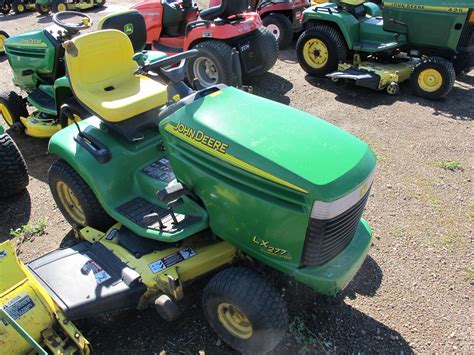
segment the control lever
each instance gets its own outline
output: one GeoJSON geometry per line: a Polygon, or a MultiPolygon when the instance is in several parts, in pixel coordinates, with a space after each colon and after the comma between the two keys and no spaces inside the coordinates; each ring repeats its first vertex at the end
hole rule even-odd
{"type": "Polygon", "coordinates": [[[185,195],[190,194],[190,190],[185,187],[180,183],[175,184],[167,187],[160,190],[156,193],[156,196],[161,202],[166,203],[179,199],[181,196],[185,195]]]}
{"type": "Polygon", "coordinates": [[[169,203],[168,204],[168,211],[173,220],[173,222],[176,226],[179,223],[173,210],[176,207],[183,204],[184,202],[182,198],[177,199],[169,203]]]}

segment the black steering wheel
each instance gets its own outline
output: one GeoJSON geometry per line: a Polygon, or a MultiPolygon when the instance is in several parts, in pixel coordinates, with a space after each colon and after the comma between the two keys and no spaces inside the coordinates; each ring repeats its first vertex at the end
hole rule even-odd
{"type": "Polygon", "coordinates": [[[53,18],[53,22],[57,25],[63,28],[72,33],[74,33],[90,28],[92,25],[92,19],[87,15],[83,13],[75,11],[65,11],[54,14],[53,18]],[[68,22],[66,21],[72,17],[78,17],[82,19],[78,22],[68,22]]]}

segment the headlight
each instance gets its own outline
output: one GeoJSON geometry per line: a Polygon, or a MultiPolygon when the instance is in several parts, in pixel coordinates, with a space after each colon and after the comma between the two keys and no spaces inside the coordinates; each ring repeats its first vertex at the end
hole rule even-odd
{"type": "Polygon", "coordinates": [[[331,219],[339,215],[354,205],[363,198],[367,191],[368,191],[372,184],[375,173],[375,168],[366,179],[351,192],[337,200],[329,202],[319,201],[314,201],[311,213],[311,218],[320,220],[324,220],[331,219]]]}

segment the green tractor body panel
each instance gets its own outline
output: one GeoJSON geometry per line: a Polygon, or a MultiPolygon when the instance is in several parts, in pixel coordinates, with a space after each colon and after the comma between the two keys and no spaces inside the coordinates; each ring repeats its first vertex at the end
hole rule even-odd
{"type": "Polygon", "coordinates": [[[337,11],[337,5],[334,3],[328,3],[312,7],[304,11],[303,23],[333,24],[340,30],[343,35],[349,49],[362,50],[369,52],[374,52],[387,49],[387,46],[396,47],[406,44],[406,36],[391,32],[385,31],[382,19],[376,16],[380,16],[381,12],[377,5],[370,3],[364,5],[369,13],[373,13],[374,17],[369,16],[358,19],[351,14],[345,11],[337,11]],[[380,46],[381,42],[387,45],[380,46]]]}
{"type": "Polygon", "coordinates": [[[456,50],[458,45],[461,34],[466,23],[467,16],[470,8],[474,8],[474,4],[472,1],[446,0],[398,0],[395,2],[385,2],[383,11],[384,27],[386,31],[398,32],[407,34],[410,46],[423,48],[426,47],[431,48],[456,50]]]}
{"type": "Polygon", "coordinates": [[[39,30],[22,34],[8,38],[5,42],[5,49],[8,60],[13,72],[13,82],[20,87],[27,89],[36,89],[40,83],[47,83],[52,84],[55,78],[57,68],[58,52],[60,50],[57,45],[53,44],[52,40],[45,30],[39,30]]]}
{"type": "Polygon", "coordinates": [[[366,144],[337,127],[303,112],[227,87],[193,101],[167,116],[160,124],[161,135],[154,132],[147,132],[143,140],[132,144],[101,129],[99,120],[94,117],[78,122],[81,129],[107,146],[111,154],[111,160],[102,165],[74,139],[78,130],[72,125],[55,134],[49,142],[49,151],[65,160],[78,172],[91,188],[104,208],[114,219],[141,236],[169,242],[177,241],[209,227],[213,233],[255,258],[303,282],[321,293],[335,294],[350,281],[366,257],[371,243],[371,232],[366,222],[361,219],[353,238],[335,257],[321,265],[303,267],[302,256],[314,201],[337,201],[351,193],[368,191],[369,185],[363,191],[359,188],[370,183],[376,163],[375,155],[366,144]],[[202,205],[184,196],[185,203],[177,208],[177,212],[199,217],[201,221],[174,235],[143,228],[131,222],[117,212],[117,208],[133,198],[140,198],[157,205],[162,204],[154,197],[156,192],[174,182],[155,180],[145,173],[149,166],[168,158],[175,176],[202,201],[202,205]]]}
{"type": "Polygon", "coordinates": [[[49,5],[53,2],[50,0],[36,0],[36,4],[41,5],[49,5]]]}
{"type": "Polygon", "coordinates": [[[0,135],[4,133],[5,132],[3,127],[4,126],[0,125],[0,135]]]}

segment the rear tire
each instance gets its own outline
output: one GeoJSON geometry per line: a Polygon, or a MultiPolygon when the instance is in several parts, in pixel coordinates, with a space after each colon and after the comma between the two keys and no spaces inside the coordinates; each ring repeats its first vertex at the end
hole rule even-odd
{"type": "Polygon", "coordinates": [[[49,14],[50,10],[51,10],[49,6],[44,4],[37,4],[36,2],[35,6],[35,10],[42,15],[44,15],[45,16],[49,14]]]}
{"type": "Polygon", "coordinates": [[[410,84],[415,94],[421,97],[432,100],[437,100],[446,96],[451,90],[455,82],[456,74],[452,63],[444,58],[433,56],[425,59],[416,66],[410,78],[410,84]]]}
{"type": "Polygon", "coordinates": [[[282,339],[288,327],[288,317],[286,307],[279,293],[266,278],[248,268],[238,267],[232,267],[224,270],[215,275],[203,291],[203,309],[207,319],[214,330],[228,345],[243,353],[264,354],[274,349],[282,339]]]}
{"type": "Polygon", "coordinates": [[[344,63],[347,59],[347,47],[344,39],[340,32],[334,28],[326,25],[319,25],[308,29],[299,37],[296,47],[298,61],[303,70],[310,75],[317,77],[324,77],[328,74],[337,70],[339,63],[344,63]]]}
{"type": "Polygon", "coordinates": [[[4,198],[18,193],[25,189],[29,182],[27,167],[24,159],[16,144],[8,134],[5,133],[0,136],[0,169],[1,173],[0,186],[0,197],[4,198]]]}
{"type": "Polygon", "coordinates": [[[244,78],[249,79],[251,76],[253,77],[265,74],[267,72],[273,67],[277,60],[278,56],[278,43],[275,38],[266,27],[262,27],[257,31],[255,33],[255,37],[257,45],[260,49],[263,54],[262,59],[263,63],[262,68],[252,73],[250,77],[247,73],[243,73],[244,78]]]}
{"type": "Polygon", "coordinates": [[[0,113],[3,117],[8,126],[14,128],[15,125],[22,125],[20,117],[27,117],[28,113],[25,102],[22,97],[13,91],[5,91],[0,93],[0,113]]]}
{"type": "Polygon", "coordinates": [[[24,2],[21,0],[14,0],[12,4],[13,12],[18,15],[23,13],[27,10],[26,9],[24,2]]]}
{"type": "Polygon", "coordinates": [[[51,192],[56,204],[63,215],[73,228],[78,229],[87,226],[94,228],[101,231],[105,231],[114,224],[113,220],[105,211],[102,207],[91,189],[78,173],[67,163],[63,160],[56,160],[50,168],[48,174],[48,180],[51,192]]]}
{"type": "Polygon", "coordinates": [[[186,66],[188,80],[192,83],[195,78],[198,78],[203,86],[207,87],[218,84],[225,84],[231,86],[238,86],[238,79],[232,69],[232,47],[224,42],[216,40],[207,40],[192,47],[200,52],[194,57],[188,59],[186,66]]]}
{"type": "Polygon", "coordinates": [[[291,22],[287,16],[277,13],[273,13],[263,18],[263,24],[276,39],[277,39],[279,48],[282,49],[287,47],[291,43],[293,36],[293,26],[291,22]]]}

